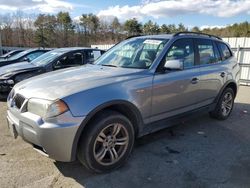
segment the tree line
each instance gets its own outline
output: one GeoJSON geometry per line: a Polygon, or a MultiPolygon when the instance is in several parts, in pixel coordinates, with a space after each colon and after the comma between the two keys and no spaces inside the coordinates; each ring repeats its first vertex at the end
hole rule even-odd
{"type": "Polygon", "coordinates": [[[201,32],[216,35],[222,37],[250,37],[250,22],[237,23],[221,28],[211,28],[199,29],[199,27],[194,27],[189,29],[181,23],[177,25],[173,24],[166,24],[158,25],[157,23],[150,20],[143,24],[136,19],[129,19],[124,22],[120,22],[118,18],[114,17],[112,20],[100,18],[96,15],[91,13],[89,14],[82,14],[78,20],[73,20],[68,12],[60,12],[55,15],[46,14],[32,15],[28,16],[21,12],[18,12],[12,15],[5,15],[0,16],[0,28],[2,43],[3,46],[30,47],[57,47],[80,46],[89,46],[92,44],[111,44],[116,43],[130,36],[135,35],[167,34],[174,33],[181,31],[186,31],[201,32]]]}

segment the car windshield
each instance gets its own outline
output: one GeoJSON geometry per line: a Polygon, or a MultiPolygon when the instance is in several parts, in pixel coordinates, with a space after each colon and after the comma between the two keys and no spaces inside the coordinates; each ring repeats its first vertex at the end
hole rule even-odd
{"type": "Polygon", "coordinates": [[[127,40],[119,44],[108,51],[97,60],[95,64],[105,66],[117,67],[130,68],[143,69],[147,69],[151,66],[153,62],[160,53],[164,47],[168,40],[169,39],[163,39],[155,38],[157,39],[149,38],[132,38],[134,39],[127,40]]]}
{"type": "Polygon", "coordinates": [[[30,62],[31,63],[37,66],[44,66],[48,64],[52,61],[54,60],[62,54],[62,52],[50,51],[48,52],[47,52],[43,54],[37,58],[30,62]]]}
{"type": "Polygon", "coordinates": [[[23,51],[14,55],[7,59],[10,60],[14,60],[19,58],[25,55],[31,51],[32,50],[27,50],[23,51]]]}

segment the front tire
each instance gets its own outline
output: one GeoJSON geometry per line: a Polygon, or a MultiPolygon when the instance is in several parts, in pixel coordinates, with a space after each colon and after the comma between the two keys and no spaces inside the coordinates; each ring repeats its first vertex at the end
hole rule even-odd
{"type": "Polygon", "coordinates": [[[117,112],[113,111],[104,111],[95,118],[88,126],[82,135],[80,139],[78,150],[78,158],[80,162],[90,170],[98,173],[103,172],[109,171],[119,167],[124,163],[129,156],[132,150],[134,143],[134,129],[131,123],[128,118],[117,112]]]}
{"type": "Polygon", "coordinates": [[[215,108],[211,113],[210,111],[210,116],[219,120],[223,120],[227,119],[230,115],[232,111],[234,104],[235,93],[234,92],[232,88],[226,88],[223,92],[219,99],[217,104],[215,108]]]}

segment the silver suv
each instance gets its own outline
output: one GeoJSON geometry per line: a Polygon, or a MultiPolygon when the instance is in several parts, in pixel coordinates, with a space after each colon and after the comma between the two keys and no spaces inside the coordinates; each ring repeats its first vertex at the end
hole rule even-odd
{"type": "Polygon", "coordinates": [[[239,66],[228,45],[218,37],[197,33],[182,32],[172,35],[157,35],[134,37],[120,43],[101,56],[94,64],[90,64],[80,67],[61,70],[32,78],[19,83],[15,86],[9,95],[7,117],[10,129],[14,137],[20,136],[44,154],[58,161],[72,161],[77,158],[89,169],[96,172],[104,172],[121,166],[128,157],[132,150],[136,138],[171,125],[181,116],[200,110],[207,110],[211,116],[221,120],[227,119],[232,111],[235,97],[238,89],[239,73],[239,66]]]}

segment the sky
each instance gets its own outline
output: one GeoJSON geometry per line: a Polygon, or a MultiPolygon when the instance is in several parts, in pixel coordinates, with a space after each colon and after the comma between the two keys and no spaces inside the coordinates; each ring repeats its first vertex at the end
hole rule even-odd
{"type": "Polygon", "coordinates": [[[250,21],[250,0],[111,0],[44,0],[0,0],[0,14],[12,13],[20,10],[26,13],[44,13],[55,14],[60,11],[68,11],[73,18],[77,19],[82,13],[93,13],[97,15],[101,18],[110,20],[114,17],[118,17],[121,22],[131,18],[137,18],[140,22],[144,23],[150,20],[156,22],[160,25],[165,24],[177,24],[181,23],[190,28],[196,26],[201,28],[210,27],[224,27],[232,24],[246,21],[250,21]]]}

